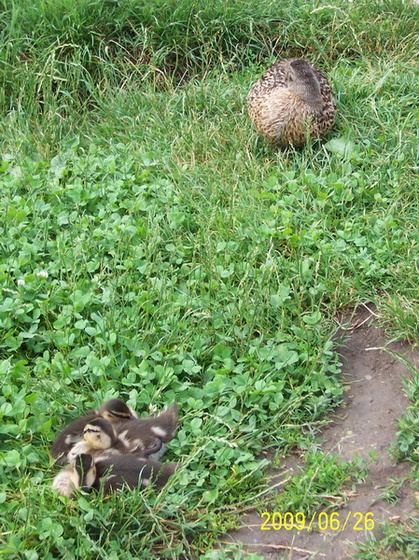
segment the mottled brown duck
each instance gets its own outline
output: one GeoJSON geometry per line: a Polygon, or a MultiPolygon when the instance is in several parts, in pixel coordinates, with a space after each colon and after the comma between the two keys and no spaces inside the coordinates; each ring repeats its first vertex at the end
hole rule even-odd
{"type": "Polygon", "coordinates": [[[279,60],[267,69],[262,76],[251,88],[247,98],[249,114],[258,133],[265,137],[269,143],[283,147],[291,146],[300,147],[308,141],[313,140],[328,133],[334,125],[336,112],[336,107],[330,84],[320,70],[312,63],[304,59],[296,58],[279,60]]]}

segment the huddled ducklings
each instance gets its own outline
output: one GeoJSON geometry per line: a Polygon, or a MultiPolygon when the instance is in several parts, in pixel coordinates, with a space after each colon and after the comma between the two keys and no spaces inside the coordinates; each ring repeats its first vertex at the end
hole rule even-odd
{"type": "Polygon", "coordinates": [[[175,463],[162,464],[156,461],[166,452],[166,443],[174,438],[177,426],[178,414],[178,406],[176,402],[157,416],[146,418],[138,418],[133,410],[119,399],[113,399],[104,404],[98,409],[89,412],[83,417],[73,422],[58,435],[53,445],[53,456],[58,458],[57,463],[62,464],[70,462],[54,479],[52,487],[61,494],[72,497],[75,489],[87,490],[100,489],[105,493],[120,489],[125,485],[132,489],[138,486],[144,487],[152,483],[158,488],[162,488],[177,467],[175,463]]]}
{"type": "Polygon", "coordinates": [[[298,147],[304,145],[308,139],[312,140],[326,134],[333,126],[335,120],[336,108],[332,93],[332,89],[326,78],[314,64],[306,60],[297,58],[279,60],[267,69],[262,76],[251,88],[247,98],[249,114],[258,132],[272,144],[284,147],[292,145],[298,147]]]}
{"type": "Polygon", "coordinates": [[[67,455],[67,459],[71,464],[75,457],[82,454],[89,454],[94,457],[105,454],[125,454],[130,453],[130,449],[116,436],[113,424],[104,418],[98,417],[89,421],[85,426],[83,432],[83,439],[74,444],[67,455]]]}
{"type": "Polygon", "coordinates": [[[73,421],[63,430],[57,436],[52,446],[52,455],[56,460],[57,464],[64,464],[68,462],[67,457],[73,446],[82,439],[85,426],[91,421],[98,418],[102,418],[110,422],[114,425],[132,419],[137,418],[136,414],[125,402],[120,399],[115,398],[108,401],[103,404],[97,409],[89,411],[82,417],[73,421]]]}
{"type": "MultiPolygon", "coordinates": [[[[84,416],[72,422],[63,430],[59,433],[52,447],[52,456],[57,459],[57,464],[65,464],[72,449],[75,445],[82,441],[86,425],[101,419],[110,422],[116,439],[111,443],[110,447],[115,447],[117,441],[121,452],[137,453],[155,460],[159,459],[166,451],[166,444],[174,438],[176,432],[178,416],[178,405],[175,403],[157,416],[145,418],[138,418],[135,412],[120,399],[113,399],[103,404],[100,408],[90,411],[84,416]]],[[[105,424],[103,422],[100,427],[104,428],[105,424]]],[[[82,452],[83,446],[77,453],[82,452]]]]}
{"type": "Polygon", "coordinates": [[[174,473],[178,466],[175,462],[164,464],[130,455],[124,456],[118,454],[100,457],[95,460],[90,454],[81,454],[74,457],[70,464],[57,474],[51,487],[63,496],[74,497],[74,493],[78,490],[89,492],[93,490],[101,490],[105,495],[124,488],[133,489],[138,487],[143,488],[153,485],[160,490],[168,481],[169,477],[174,473]]]}

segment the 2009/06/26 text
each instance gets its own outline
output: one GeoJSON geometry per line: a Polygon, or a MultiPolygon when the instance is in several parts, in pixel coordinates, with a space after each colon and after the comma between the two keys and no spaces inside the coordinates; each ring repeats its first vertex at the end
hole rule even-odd
{"type": "Polygon", "coordinates": [[[302,512],[293,513],[288,511],[283,513],[277,512],[262,512],[261,517],[265,519],[260,528],[262,530],[281,530],[279,529],[291,530],[295,529],[299,531],[305,530],[310,531],[314,526],[318,529],[323,531],[327,530],[338,531],[342,531],[349,526],[352,530],[365,531],[373,530],[375,525],[373,512],[362,513],[349,511],[344,516],[337,512],[330,513],[324,512],[316,513],[310,516],[308,516],[302,512]]]}

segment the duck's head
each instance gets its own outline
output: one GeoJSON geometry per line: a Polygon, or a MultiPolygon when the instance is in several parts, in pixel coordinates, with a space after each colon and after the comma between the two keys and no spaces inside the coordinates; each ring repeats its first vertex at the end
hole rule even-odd
{"type": "Polygon", "coordinates": [[[96,468],[92,456],[87,454],[80,454],[75,457],[71,464],[72,470],[70,475],[71,483],[74,488],[89,492],[91,490],[96,478],[96,468]]]}
{"type": "Polygon", "coordinates": [[[127,420],[136,416],[132,409],[122,400],[117,398],[115,398],[105,402],[99,409],[99,415],[110,422],[119,422],[127,420]]]}
{"type": "Polygon", "coordinates": [[[115,445],[117,441],[112,424],[104,418],[94,418],[85,425],[83,432],[83,437],[92,449],[99,450],[104,450],[109,449],[115,445]]]}

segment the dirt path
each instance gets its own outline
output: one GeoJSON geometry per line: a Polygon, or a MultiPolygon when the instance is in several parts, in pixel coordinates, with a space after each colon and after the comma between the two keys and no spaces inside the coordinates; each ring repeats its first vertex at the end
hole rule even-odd
{"type": "MultiPolygon", "coordinates": [[[[410,403],[402,391],[402,379],[409,376],[409,370],[398,359],[382,349],[384,347],[404,356],[415,366],[419,366],[419,352],[412,351],[406,343],[388,343],[383,329],[373,326],[374,315],[365,306],[354,315],[343,319],[339,335],[345,337],[340,352],[343,364],[343,370],[349,385],[344,395],[344,403],[336,410],[333,422],[322,431],[321,438],[324,442],[322,449],[326,452],[330,451],[346,460],[354,459],[355,455],[369,460],[374,453],[376,458],[369,466],[369,476],[364,484],[357,485],[356,492],[346,507],[335,511],[342,526],[347,519],[345,530],[302,531],[285,529],[264,531],[260,529],[264,520],[256,512],[245,516],[241,528],[228,536],[225,540],[244,543],[249,551],[256,552],[268,560],[307,560],[312,559],[335,560],[348,560],[354,557],[352,543],[364,540],[367,534],[380,535],[379,522],[393,518],[405,518],[414,511],[412,491],[408,483],[404,483],[398,494],[400,500],[392,505],[379,497],[393,479],[402,480],[410,473],[410,463],[394,463],[388,452],[395,439],[396,422],[410,403]],[[365,529],[367,512],[374,514],[375,527],[372,531],[365,529]]],[[[282,468],[298,471],[299,459],[295,457],[286,457],[282,468]]]]}

